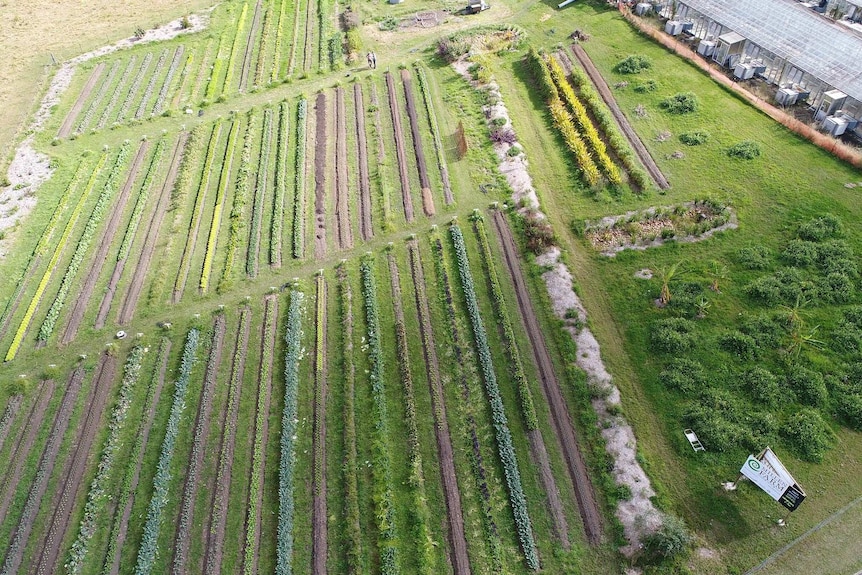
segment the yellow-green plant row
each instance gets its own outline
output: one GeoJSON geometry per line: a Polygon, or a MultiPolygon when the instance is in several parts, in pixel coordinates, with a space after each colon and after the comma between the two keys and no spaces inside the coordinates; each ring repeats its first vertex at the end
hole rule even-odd
{"type": "Polygon", "coordinates": [[[231,90],[231,86],[233,82],[233,73],[235,68],[236,60],[240,51],[241,41],[244,37],[242,33],[247,15],[248,11],[248,1],[243,6],[238,23],[234,31],[234,39],[232,44],[231,51],[226,71],[224,83],[222,88],[221,99],[225,98],[231,90]]]}

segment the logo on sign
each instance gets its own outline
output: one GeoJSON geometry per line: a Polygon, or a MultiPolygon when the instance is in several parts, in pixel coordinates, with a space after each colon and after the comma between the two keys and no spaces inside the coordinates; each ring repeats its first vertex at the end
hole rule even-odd
{"type": "Polygon", "coordinates": [[[749,467],[754,471],[758,472],[761,468],[761,465],[759,461],[755,459],[749,459],[748,462],[749,467]]]}

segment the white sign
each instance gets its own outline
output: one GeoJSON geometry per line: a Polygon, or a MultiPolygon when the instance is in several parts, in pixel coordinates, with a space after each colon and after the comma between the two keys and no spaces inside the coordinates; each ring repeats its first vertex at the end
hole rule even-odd
{"type": "Polygon", "coordinates": [[[784,493],[793,483],[792,478],[788,481],[789,474],[786,471],[779,463],[780,471],[776,470],[766,458],[759,460],[750,454],[740,470],[740,472],[768,494],[775,500],[778,501],[784,493]]]}

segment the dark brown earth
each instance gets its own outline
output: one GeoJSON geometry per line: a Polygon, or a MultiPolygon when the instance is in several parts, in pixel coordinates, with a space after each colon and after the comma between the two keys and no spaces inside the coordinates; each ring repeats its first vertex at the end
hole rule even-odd
{"type": "Polygon", "coordinates": [[[596,500],[595,490],[585,465],[576,433],[549,354],[542,330],[540,329],[519,261],[515,242],[505,217],[501,212],[495,211],[493,215],[494,228],[502,248],[507,269],[514,284],[520,312],[531,346],[535,362],[538,368],[544,396],[549,405],[554,431],[566,462],[567,468],[575,490],[575,494],[587,538],[590,544],[600,544],[602,536],[602,519],[596,500]]]}
{"type": "Polygon", "coordinates": [[[63,473],[59,477],[58,485],[51,507],[53,511],[48,528],[37,547],[40,551],[38,562],[31,566],[30,573],[46,574],[59,571],[64,539],[67,535],[72,521],[72,512],[84,486],[83,478],[93,451],[92,447],[97,433],[102,426],[102,416],[113,386],[117,365],[117,358],[106,353],[101,356],[94,375],[94,381],[87,402],[85,403],[86,415],[79,424],[78,434],[63,473]]]}
{"type": "MultiPolygon", "coordinates": [[[[144,246],[130,282],[128,290],[118,317],[118,324],[123,325],[128,324],[134,316],[137,305],[155,248],[162,222],[170,200],[170,193],[176,182],[181,158],[183,157],[189,134],[184,132],[180,137],[175,147],[168,174],[160,193],[158,203],[147,229],[144,246]]],[[[110,304],[103,301],[102,307],[108,306],[103,313],[107,314],[110,304]]],[[[109,284],[108,294],[114,293],[109,284]]],[[[112,285],[116,288],[112,276],[112,285]]],[[[100,317],[103,310],[100,308],[100,317]]],[[[120,275],[117,275],[117,283],[120,275]]]]}
{"type": "Polygon", "coordinates": [[[401,69],[401,77],[404,89],[408,116],[411,128],[411,132],[414,148],[414,153],[416,158],[423,203],[423,210],[427,216],[434,216],[435,210],[433,199],[431,192],[431,187],[421,135],[413,91],[410,71],[406,69],[401,69]]]}
{"type": "Polygon", "coordinates": [[[419,318],[419,324],[434,421],[441,479],[447,512],[446,521],[450,551],[450,557],[455,575],[467,575],[471,574],[464,527],[460,491],[458,486],[451,439],[441,378],[426,290],[424,275],[417,242],[413,239],[408,245],[416,307],[419,318]]]}
{"type": "Polygon", "coordinates": [[[346,113],[343,88],[339,86],[336,90],[336,139],[335,154],[336,176],[335,221],[339,247],[343,249],[349,249],[353,247],[353,239],[349,216],[348,165],[346,113]]]}
{"type": "Polygon", "coordinates": [[[61,344],[65,345],[71,342],[75,337],[82,321],[97,281],[106,262],[109,249],[117,232],[123,214],[142,163],[149,146],[149,141],[143,141],[139,147],[117,201],[113,208],[105,230],[99,239],[99,246],[90,267],[84,284],[80,291],[68,323],[61,339],[61,344]]]}
{"type": "MultiPolygon", "coordinates": [[[[37,512],[45,492],[65,433],[85,374],[83,368],[79,367],[72,372],[66,386],[64,396],[59,408],[55,415],[53,424],[42,454],[37,472],[28,493],[28,497],[19,520],[10,537],[10,548],[3,567],[4,573],[17,573],[22,562],[27,542],[34,526],[37,512]]],[[[45,385],[53,390],[53,381],[44,381],[45,385]]]]}
{"type": "Polygon", "coordinates": [[[231,371],[231,382],[238,382],[229,391],[228,403],[222,422],[223,433],[221,442],[216,485],[213,494],[209,529],[205,529],[206,545],[205,553],[206,569],[200,566],[200,572],[209,573],[220,573],[224,549],[225,531],[228,509],[228,504],[234,454],[239,402],[242,390],[250,327],[250,308],[246,307],[242,311],[237,333],[237,341],[231,371]]]}
{"type": "Polygon", "coordinates": [[[357,154],[359,170],[359,208],[360,214],[359,225],[360,235],[363,241],[367,241],[373,237],[373,230],[371,216],[371,200],[370,183],[368,167],[368,159],[367,138],[365,124],[365,108],[363,98],[362,84],[356,82],[354,86],[354,106],[355,126],[357,141],[357,154]]]}
{"type": "Polygon", "coordinates": [[[315,125],[315,143],[314,166],[315,192],[314,210],[315,218],[315,259],[322,259],[326,252],[325,204],[326,192],[326,152],[327,148],[326,99],[325,93],[321,91],[316,98],[315,108],[316,112],[315,125]]]}
{"type": "Polygon", "coordinates": [[[64,120],[58,133],[58,138],[67,138],[70,134],[77,118],[101,75],[106,65],[104,62],[100,62],[94,69],[80,94],[72,108],[64,120]]]}
{"type": "MultiPolygon", "coordinates": [[[[322,328],[315,327],[317,334],[322,334],[322,338],[315,340],[314,371],[314,385],[312,467],[312,492],[313,496],[312,511],[312,575],[326,575],[327,547],[327,513],[326,490],[326,407],[327,385],[326,354],[326,307],[325,302],[322,308],[322,317],[318,318],[322,324],[322,328]],[[318,358],[322,358],[321,365],[317,363],[318,358]]],[[[318,278],[316,298],[325,300],[327,291],[325,280],[318,278]]]]}
{"type": "MultiPolygon", "coordinates": [[[[224,313],[219,313],[215,318],[213,340],[206,368],[194,429],[194,433],[188,468],[184,480],[181,499],[180,516],[176,529],[172,573],[177,574],[188,572],[187,563],[190,544],[190,533],[194,520],[194,504],[199,484],[203,482],[199,476],[204,461],[206,440],[208,438],[212,407],[212,398],[222,354],[226,326],[224,313]]],[[[208,492],[212,492],[211,484],[208,492]]]]}
{"type": "Polygon", "coordinates": [[[155,419],[156,411],[164,385],[171,345],[171,341],[166,338],[165,349],[162,363],[158,367],[158,376],[150,403],[146,406],[146,410],[143,417],[144,423],[139,429],[141,440],[141,448],[137,456],[136,466],[132,476],[129,489],[131,494],[119,519],[120,523],[117,535],[116,552],[114,557],[106,557],[106,568],[110,565],[109,575],[118,575],[120,566],[121,555],[128,529],[128,525],[142,468],[145,448],[155,419]]]}
{"type": "Polygon", "coordinates": [[[584,69],[605,103],[609,108],[618,125],[653,180],[661,189],[668,189],[670,185],[665,177],[619,107],[609,87],[584,50],[578,43],[572,46],[574,55],[584,69]]]}
{"type": "Polygon", "coordinates": [[[395,85],[392,75],[387,71],[385,75],[387,87],[388,99],[392,120],[401,188],[402,198],[406,221],[409,223],[414,220],[414,213],[410,189],[406,156],[403,134],[401,116],[396,94],[395,85]]]}

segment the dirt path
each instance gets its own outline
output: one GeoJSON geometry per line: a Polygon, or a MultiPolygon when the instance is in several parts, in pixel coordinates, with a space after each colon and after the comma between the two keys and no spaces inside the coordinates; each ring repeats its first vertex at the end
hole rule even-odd
{"type": "MultiPolygon", "coordinates": [[[[37,512],[48,485],[62,440],[67,428],[85,373],[83,367],[78,367],[72,372],[65,388],[65,394],[57,412],[40,460],[37,472],[29,491],[19,522],[10,535],[10,546],[2,571],[4,575],[17,573],[22,561],[27,542],[33,529],[37,512]]],[[[53,381],[45,381],[47,387],[54,388],[53,381]]]]}
{"type": "Polygon", "coordinates": [[[535,362],[538,368],[544,394],[550,409],[554,432],[561,447],[573,485],[587,540],[593,545],[600,544],[602,536],[602,519],[596,500],[594,487],[587,471],[567,406],[554,370],[544,337],[537,320],[520,264],[514,239],[503,214],[496,210],[493,214],[494,227],[503,250],[505,263],[514,284],[520,312],[531,346],[535,362]]]}
{"type": "Polygon", "coordinates": [[[365,109],[361,82],[354,83],[354,106],[355,126],[357,142],[357,154],[359,169],[359,209],[360,213],[359,224],[360,235],[363,241],[367,241],[373,237],[373,229],[371,215],[371,201],[370,182],[368,168],[368,160],[367,137],[365,125],[365,109]]]}
{"type": "Polygon", "coordinates": [[[346,123],[346,111],[343,88],[340,86],[336,88],[336,144],[335,148],[336,182],[335,217],[337,235],[340,249],[344,250],[353,248],[353,237],[350,222],[349,208],[347,132],[346,123]]]}
{"type": "Polygon", "coordinates": [[[314,167],[315,191],[314,209],[315,219],[315,259],[322,259],[326,252],[325,204],[326,192],[326,154],[327,146],[326,113],[326,95],[322,91],[317,94],[315,106],[316,116],[315,120],[314,167]]]}
{"type": "Polygon", "coordinates": [[[107,255],[117,231],[132,189],[144,158],[149,147],[149,142],[145,140],[141,144],[134,159],[118,199],[114,206],[106,227],[100,238],[99,246],[88,270],[86,280],[80,291],[68,323],[61,339],[61,345],[66,345],[74,339],[82,321],[94,289],[106,261],[107,255]]]}
{"type": "Polygon", "coordinates": [[[670,185],[665,177],[619,107],[609,87],[582,47],[578,44],[573,44],[572,48],[574,55],[584,69],[605,103],[609,108],[619,127],[655,183],[662,189],[668,189],[670,185]]]}
{"type": "Polygon", "coordinates": [[[0,451],[2,451],[3,446],[17,414],[23,402],[23,395],[18,394],[10,398],[0,418],[0,451]]]}
{"type": "Polygon", "coordinates": [[[105,62],[100,62],[93,70],[83,89],[69,113],[67,115],[58,132],[57,138],[67,138],[70,134],[77,118],[81,112],[86,101],[89,97],[97,82],[101,76],[106,66],[105,62]]]}
{"type": "MultiPolygon", "coordinates": [[[[199,473],[203,466],[212,409],[212,400],[222,353],[226,325],[224,313],[219,313],[215,318],[213,340],[205,371],[202,391],[195,422],[193,442],[187,472],[183,484],[180,515],[176,530],[172,571],[175,574],[185,573],[189,571],[187,564],[190,546],[191,530],[194,523],[194,507],[199,483],[207,483],[199,480],[199,473]]],[[[213,491],[211,484],[205,487],[209,493],[213,491]]]]}
{"type": "Polygon", "coordinates": [[[249,31],[244,56],[238,88],[239,93],[245,93],[248,81],[248,77],[252,59],[253,48],[254,48],[257,30],[260,19],[260,12],[262,0],[258,0],[256,4],[253,19],[249,31]]]}
{"type": "Polygon", "coordinates": [[[75,446],[71,453],[67,467],[59,477],[58,489],[54,496],[52,505],[53,513],[47,530],[37,548],[41,552],[35,568],[31,565],[30,573],[46,574],[57,572],[63,550],[63,542],[71,523],[73,509],[84,485],[83,478],[92,455],[91,451],[96,435],[102,424],[102,417],[115,377],[117,365],[116,357],[103,353],[96,368],[93,386],[85,406],[87,410],[86,416],[80,425],[75,446]]]}
{"type": "Polygon", "coordinates": [[[27,457],[35,442],[46,412],[54,391],[53,382],[49,380],[43,383],[37,398],[32,407],[27,418],[20,427],[20,431],[14,439],[7,464],[2,466],[4,474],[0,487],[2,491],[2,503],[0,503],[0,524],[5,520],[25,467],[27,457]]]}
{"type": "Polygon", "coordinates": [[[532,463],[538,470],[541,484],[548,499],[547,503],[554,527],[555,532],[563,548],[569,550],[571,545],[568,535],[568,524],[562,502],[560,491],[552,472],[544,438],[537,428],[526,433],[530,446],[530,455],[532,463]]]}
{"type": "Polygon", "coordinates": [[[232,473],[239,408],[249,337],[251,309],[245,306],[241,313],[231,371],[228,401],[222,421],[222,431],[217,477],[210,508],[211,510],[209,528],[204,531],[206,540],[205,556],[206,570],[199,564],[199,572],[208,573],[221,573],[228,509],[229,495],[232,473]]]}
{"type": "Polygon", "coordinates": [[[433,216],[435,213],[435,208],[431,191],[431,187],[418,120],[411,75],[409,69],[401,69],[401,75],[402,83],[404,88],[407,111],[410,124],[415,156],[416,158],[422,195],[423,209],[427,216],[433,216]]]}
{"type": "MultiPolygon", "coordinates": [[[[136,266],[124,301],[118,316],[118,324],[127,325],[133,317],[154,252],[162,222],[170,200],[170,196],[177,178],[180,162],[183,156],[188,138],[188,133],[184,132],[177,141],[167,176],[159,195],[158,203],[149,223],[140,257],[136,266]]],[[[99,314],[107,314],[116,285],[113,276],[106,295],[107,303],[103,301],[99,314]]],[[[115,270],[118,283],[122,268],[119,273],[115,270]]]]}
{"type": "MultiPolygon", "coordinates": [[[[151,400],[146,407],[142,420],[143,425],[139,429],[135,445],[140,445],[137,453],[133,454],[136,460],[136,465],[129,483],[129,496],[125,506],[122,511],[117,528],[115,550],[114,556],[105,557],[106,563],[104,573],[110,564],[109,575],[118,575],[120,566],[121,553],[123,549],[136,492],[144,459],[144,455],[150,432],[154,423],[156,412],[164,385],[171,345],[171,341],[165,337],[163,360],[158,367],[158,374],[151,400]]],[[[113,521],[117,521],[116,515],[113,521]]],[[[112,527],[112,536],[114,531],[112,527]]]]}
{"type": "MultiPolygon", "coordinates": [[[[253,539],[249,542],[252,548],[244,550],[246,559],[250,557],[251,565],[245,564],[243,571],[257,573],[260,547],[262,505],[266,464],[266,448],[268,437],[268,416],[270,412],[273,354],[269,353],[268,364],[264,364],[265,352],[262,358],[258,379],[259,383],[257,404],[264,413],[260,419],[261,426],[258,430],[258,416],[256,411],[255,418],[255,427],[253,436],[256,442],[259,435],[261,443],[259,470],[256,488],[252,485],[254,478],[254,462],[249,471],[249,499],[255,489],[257,493],[255,525],[248,525],[252,518],[247,516],[247,529],[251,527],[253,531],[253,539]]],[[[277,320],[273,320],[269,327],[265,319],[261,328],[261,350],[273,350],[276,342],[277,320]]],[[[276,294],[265,297],[265,304],[264,317],[270,316],[277,319],[278,311],[278,300],[276,294]]],[[[247,501],[246,509],[252,509],[251,501],[247,501]]]]}
{"type": "Polygon", "coordinates": [[[325,280],[320,275],[317,284],[317,308],[316,319],[319,323],[316,327],[316,334],[314,363],[314,403],[313,407],[312,486],[313,501],[312,508],[312,575],[326,575],[327,545],[326,459],[326,399],[327,393],[326,342],[326,299],[327,289],[325,280]]]}
{"type": "Polygon", "coordinates": [[[385,77],[387,86],[388,100],[391,113],[396,150],[403,204],[406,221],[409,223],[414,220],[414,212],[411,198],[407,164],[400,111],[397,99],[394,81],[391,73],[387,71],[385,77]]]}
{"type": "Polygon", "coordinates": [[[417,240],[411,240],[408,246],[416,307],[419,318],[419,324],[434,421],[441,479],[446,506],[450,557],[455,575],[467,575],[471,573],[467,548],[460,492],[457,482],[451,438],[446,412],[446,408],[434,338],[423,270],[417,240]]]}

